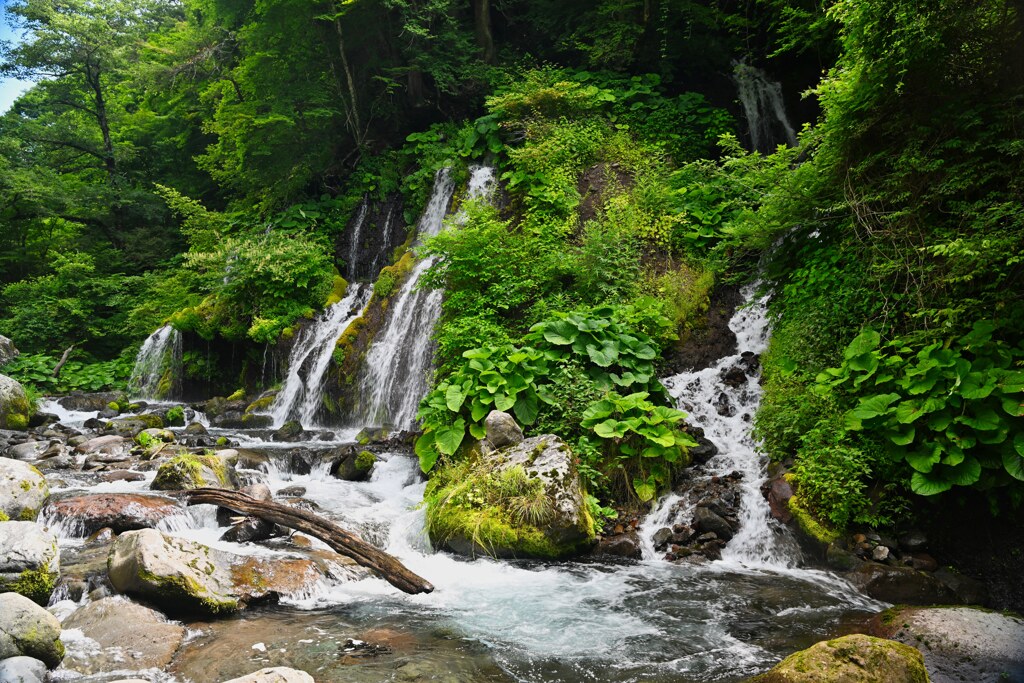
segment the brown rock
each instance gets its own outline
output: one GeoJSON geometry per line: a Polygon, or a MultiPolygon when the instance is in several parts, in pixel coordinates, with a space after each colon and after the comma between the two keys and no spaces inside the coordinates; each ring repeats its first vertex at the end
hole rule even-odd
{"type": "Polygon", "coordinates": [[[181,624],[167,621],[160,613],[132,602],[122,597],[109,597],[87,604],[62,622],[65,629],[80,629],[85,636],[97,642],[100,647],[99,651],[77,648],[64,660],[64,667],[84,674],[91,674],[124,670],[128,661],[132,669],[165,668],[182,642],[185,630],[181,624]]]}
{"type": "Polygon", "coordinates": [[[175,499],[159,495],[124,493],[103,493],[99,494],[83,494],[48,500],[43,510],[48,519],[63,522],[65,526],[81,536],[87,536],[107,527],[118,533],[131,530],[155,527],[158,522],[168,516],[183,511],[183,506],[175,499]]]}

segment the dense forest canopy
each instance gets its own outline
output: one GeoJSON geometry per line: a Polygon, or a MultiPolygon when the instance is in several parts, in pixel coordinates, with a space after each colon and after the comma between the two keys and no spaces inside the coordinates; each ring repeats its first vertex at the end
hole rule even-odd
{"type": "MultiPolygon", "coordinates": [[[[4,17],[22,37],[0,47],[0,74],[36,82],[0,120],[0,329],[23,353],[4,371],[43,392],[123,386],[142,339],[166,322],[254,363],[329,301],[347,264],[338,246],[362,200],[400,196],[407,225],[415,222],[439,169],[485,160],[498,167],[507,201],[499,208],[468,202],[467,219],[418,251],[438,258],[426,285],[446,288],[432,392],[423,403],[420,454],[426,470],[479,436],[482,362],[509,384],[507,399],[521,421],[561,434],[577,446],[589,488],[603,501],[646,500],[669,484],[690,443],[656,376],[698,327],[715,287],[758,279],[771,298],[774,337],[763,360],[765,397],[756,430],[771,458],[792,461],[802,500],[825,525],[891,524],[913,498],[972,488],[997,511],[1019,503],[1024,489],[1022,254],[1024,250],[1024,9],[1018,1],[758,0],[343,0],[12,0],[4,17]],[[781,79],[787,109],[804,126],[797,146],[750,153],[749,116],[736,100],[737,71],[757,66],[781,79]],[[72,361],[57,379],[50,373],[63,350],[73,346],[72,361]]],[[[219,368],[214,356],[191,355],[185,369],[227,394],[240,386],[258,394],[257,374],[219,368]]],[[[409,267],[400,248],[376,283],[382,301],[409,267]]]]}

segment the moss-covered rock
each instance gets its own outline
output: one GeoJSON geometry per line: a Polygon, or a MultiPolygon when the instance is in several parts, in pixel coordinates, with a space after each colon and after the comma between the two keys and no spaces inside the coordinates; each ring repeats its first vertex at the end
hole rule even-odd
{"type": "Polygon", "coordinates": [[[33,520],[49,494],[49,488],[42,473],[32,465],[10,458],[0,457],[0,520],[33,520]]]}
{"type": "Polygon", "coordinates": [[[45,605],[54,589],[60,573],[59,552],[56,536],[35,522],[23,521],[9,521],[0,523],[0,592],[11,591],[16,592],[40,604],[45,605]]]}
{"type": "Polygon", "coordinates": [[[185,422],[185,414],[182,406],[173,406],[166,412],[166,421],[168,426],[184,426],[185,422]]]}
{"type": "Polygon", "coordinates": [[[510,448],[445,466],[435,472],[423,496],[427,506],[427,529],[434,546],[469,555],[484,554],[499,557],[565,558],[582,553],[592,547],[596,537],[595,523],[587,508],[583,491],[568,447],[556,436],[547,435],[528,439],[510,448]]]}
{"type": "Polygon", "coordinates": [[[31,406],[23,387],[15,380],[5,375],[0,374],[0,429],[19,430],[27,430],[31,414],[31,406]]]}
{"type": "Polygon", "coordinates": [[[61,626],[56,617],[26,597],[16,593],[0,593],[0,660],[18,656],[26,656],[35,658],[45,663],[48,668],[56,668],[64,658],[65,650],[60,640],[61,626]]]}
{"type": "Polygon", "coordinates": [[[335,270],[335,274],[332,283],[332,288],[325,303],[325,308],[338,303],[344,298],[348,288],[349,283],[335,270]]]}
{"type": "Polygon", "coordinates": [[[232,483],[233,478],[227,464],[217,455],[210,453],[201,454],[189,453],[181,453],[161,465],[150,487],[154,490],[188,490],[205,487],[233,488],[232,483]]]}
{"type": "Polygon", "coordinates": [[[766,673],[751,679],[748,683],[928,683],[929,679],[921,654],[915,649],[901,643],[859,634],[855,634],[827,641],[820,642],[807,649],[789,656],[766,673]]]}

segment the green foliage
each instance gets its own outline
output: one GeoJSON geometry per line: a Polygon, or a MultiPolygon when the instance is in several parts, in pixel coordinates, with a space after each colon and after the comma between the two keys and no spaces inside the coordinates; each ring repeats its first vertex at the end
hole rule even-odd
{"type": "Polygon", "coordinates": [[[184,409],[180,406],[172,406],[168,411],[166,415],[167,424],[173,426],[184,425],[185,421],[184,409]]]}
{"type": "Polygon", "coordinates": [[[1024,389],[1024,349],[993,339],[994,325],[980,320],[971,332],[950,343],[933,342],[915,350],[900,339],[882,346],[879,333],[868,328],[852,341],[844,353],[844,365],[826,370],[817,379],[819,392],[840,389],[858,402],[845,415],[845,429],[856,432],[868,429],[880,435],[911,467],[910,488],[919,495],[935,495],[956,486],[976,486],[984,491],[1024,480],[1024,389]]]}
{"type": "Polygon", "coordinates": [[[4,373],[44,394],[67,393],[74,391],[96,392],[106,390],[126,390],[134,361],[128,356],[109,361],[85,363],[78,360],[69,360],[63,367],[59,376],[55,378],[52,373],[59,359],[43,354],[22,354],[4,366],[4,373]]]}
{"type": "Polygon", "coordinates": [[[687,448],[698,444],[684,432],[679,424],[687,415],[676,409],[650,403],[648,392],[638,392],[624,396],[610,391],[605,397],[589,406],[583,414],[582,427],[591,429],[596,436],[603,440],[605,452],[618,460],[617,467],[631,474],[633,490],[642,503],[651,500],[658,491],[671,483],[673,468],[687,464],[687,448]]]}

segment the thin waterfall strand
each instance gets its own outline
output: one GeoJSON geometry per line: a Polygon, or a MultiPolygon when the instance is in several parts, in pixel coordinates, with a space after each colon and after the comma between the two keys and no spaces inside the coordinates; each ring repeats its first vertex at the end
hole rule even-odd
{"type": "Polygon", "coordinates": [[[158,329],[147,338],[138,352],[129,382],[129,392],[133,398],[156,400],[174,397],[180,389],[182,350],[181,334],[169,324],[158,329]]]}

